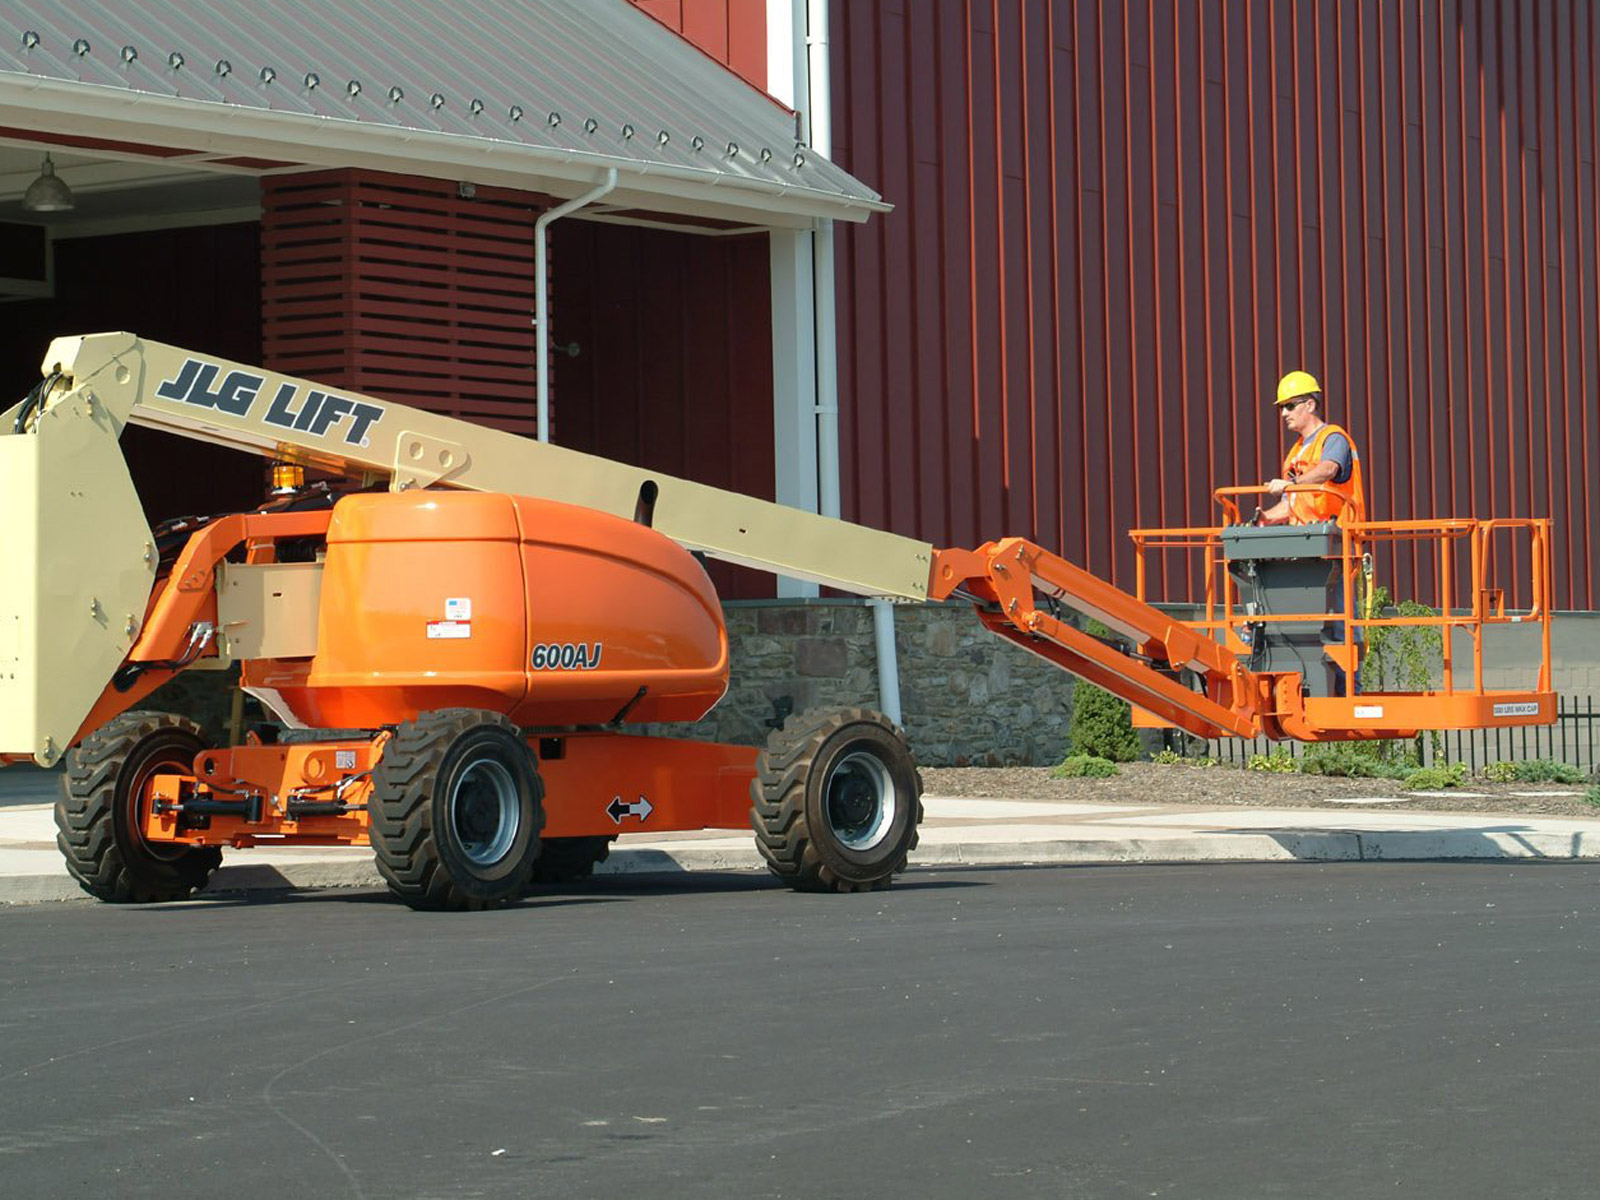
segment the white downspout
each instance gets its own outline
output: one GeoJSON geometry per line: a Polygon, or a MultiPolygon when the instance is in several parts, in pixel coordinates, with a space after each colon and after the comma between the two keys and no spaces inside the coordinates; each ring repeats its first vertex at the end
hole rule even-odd
{"type": "Polygon", "coordinates": [[[873,615],[879,689],[879,710],[897,726],[902,726],[896,643],[895,637],[894,602],[877,597],[869,602],[873,615]]]}
{"type": "Polygon", "coordinates": [[[536,355],[537,441],[549,442],[549,391],[548,370],[549,348],[547,245],[547,228],[554,221],[606,195],[616,187],[618,178],[616,167],[607,168],[605,180],[592,190],[543,213],[536,220],[534,231],[535,249],[536,325],[536,355]]]}
{"type": "MultiPolygon", "coordinates": [[[[816,404],[818,457],[819,511],[826,516],[840,516],[839,439],[833,220],[817,220],[813,236],[814,332],[817,388],[816,404]]],[[[806,37],[810,146],[822,156],[831,159],[831,91],[829,70],[828,0],[807,0],[806,37]]]]}

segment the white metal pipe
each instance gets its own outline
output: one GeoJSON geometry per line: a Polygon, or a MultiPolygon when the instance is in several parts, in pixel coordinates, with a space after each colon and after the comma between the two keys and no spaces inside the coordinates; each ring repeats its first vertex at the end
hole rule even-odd
{"type": "Polygon", "coordinates": [[[549,357],[547,241],[547,227],[556,220],[606,195],[616,187],[619,172],[613,167],[607,169],[605,179],[593,189],[540,215],[535,222],[534,235],[535,244],[536,344],[537,441],[549,442],[549,386],[548,377],[549,357]]]}
{"type": "MultiPolygon", "coordinates": [[[[817,221],[813,234],[814,339],[815,343],[818,501],[821,515],[837,517],[841,514],[833,221],[825,219],[817,221]]],[[[828,0],[806,0],[806,95],[808,103],[808,131],[811,148],[825,157],[831,157],[831,99],[828,0]]]]}
{"type": "Polygon", "coordinates": [[[879,710],[898,726],[902,725],[895,631],[894,606],[891,601],[879,598],[868,602],[873,611],[875,642],[877,655],[879,688],[879,710]]]}
{"type": "Polygon", "coordinates": [[[841,510],[834,248],[834,228],[831,219],[818,222],[812,238],[813,265],[817,443],[818,511],[825,516],[840,517],[841,510]]]}
{"type": "Polygon", "coordinates": [[[831,159],[831,93],[829,73],[829,0],[807,0],[806,34],[810,145],[822,155],[831,159]]]}

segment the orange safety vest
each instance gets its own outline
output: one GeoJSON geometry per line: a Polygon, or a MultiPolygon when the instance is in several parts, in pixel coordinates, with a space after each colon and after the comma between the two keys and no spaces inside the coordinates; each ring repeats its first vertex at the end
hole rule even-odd
{"type": "Polygon", "coordinates": [[[1343,483],[1328,481],[1321,486],[1332,491],[1295,493],[1287,497],[1290,503],[1289,524],[1308,524],[1334,520],[1345,521],[1347,512],[1351,520],[1365,521],[1365,503],[1360,462],[1353,440],[1342,428],[1330,423],[1323,423],[1308,442],[1298,438],[1284,460],[1283,477],[1292,483],[1304,472],[1323,460],[1322,449],[1327,437],[1335,433],[1343,434],[1351,447],[1351,470],[1349,478],[1343,483]]]}

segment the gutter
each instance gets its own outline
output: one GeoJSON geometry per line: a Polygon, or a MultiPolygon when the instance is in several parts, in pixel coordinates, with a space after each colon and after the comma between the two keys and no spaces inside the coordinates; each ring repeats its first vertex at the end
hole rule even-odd
{"type": "Polygon", "coordinates": [[[595,170],[612,167],[642,192],[727,204],[772,214],[772,198],[794,201],[778,211],[811,217],[830,215],[859,222],[892,208],[872,194],[863,197],[771,180],[580,150],[560,149],[488,136],[450,133],[365,122],[339,117],[254,109],[215,101],[183,99],[0,71],[0,107],[6,124],[31,124],[40,130],[166,146],[240,156],[285,159],[320,168],[362,165],[351,158],[376,160],[375,169],[453,180],[477,171],[477,182],[493,182],[480,174],[487,160],[499,171],[502,185],[528,189],[530,173],[587,183],[595,170]]]}

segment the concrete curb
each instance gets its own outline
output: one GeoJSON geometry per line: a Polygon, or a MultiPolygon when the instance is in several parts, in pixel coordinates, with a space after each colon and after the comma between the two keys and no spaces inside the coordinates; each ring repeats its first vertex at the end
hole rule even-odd
{"type": "MultiPolygon", "coordinates": [[[[1167,837],[1005,842],[957,842],[925,846],[912,856],[913,868],[1203,863],[1477,860],[1600,860],[1600,836],[1578,831],[1565,833],[1458,830],[1356,832],[1285,829],[1244,833],[1208,832],[1167,837]]],[[[203,895],[339,888],[379,889],[385,886],[371,860],[343,858],[336,860],[228,864],[218,869],[203,895]]],[[[595,872],[601,876],[762,870],[763,864],[752,844],[730,840],[727,846],[617,848],[595,872]]],[[[0,906],[90,899],[64,871],[59,874],[0,876],[0,906]]]]}

